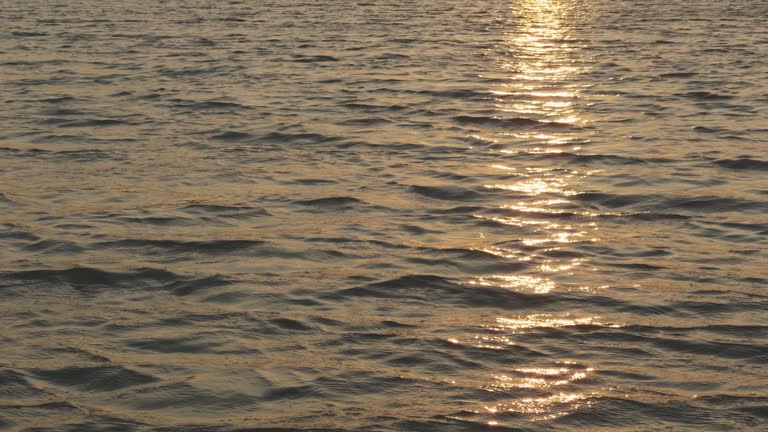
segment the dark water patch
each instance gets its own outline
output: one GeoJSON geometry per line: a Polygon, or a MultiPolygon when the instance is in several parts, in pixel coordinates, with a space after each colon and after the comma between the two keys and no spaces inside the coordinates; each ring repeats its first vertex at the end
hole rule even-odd
{"type": "Polygon", "coordinates": [[[121,248],[136,249],[145,254],[166,253],[221,254],[244,253],[255,248],[262,248],[267,242],[255,240],[245,240],[241,239],[229,240],[194,241],[178,240],[131,239],[112,241],[96,243],[91,246],[98,248],[121,248]]]}
{"type": "Polygon", "coordinates": [[[659,77],[664,78],[690,78],[695,76],[699,74],[696,72],[672,72],[670,73],[666,73],[659,75],[659,77]]]}
{"type": "Polygon", "coordinates": [[[366,126],[379,125],[393,123],[393,121],[391,120],[379,117],[368,117],[366,118],[349,119],[338,123],[339,125],[356,126],[366,126]]]}
{"type": "Polygon", "coordinates": [[[643,263],[605,263],[604,265],[612,267],[617,267],[624,268],[632,270],[647,271],[657,271],[662,270],[668,268],[662,266],[654,265],[643,263]]]}
{"type": "Polygon", "coordinates": [[[11,35],[18,37],[44,37],[49,35],[49,33],[42,32],[26,31],[14,31],[10,33],[13,34],[11,35]]]}
{"type": "Polygon", "coordinates": [[[444,209],[435,209],[431,211],[437,214],[470,214],[487,210],[496,210],[494,209],[489,209],[485,207],[477,206],[460,206],[444,209]]]}
{"type": "Polygon", "coordinates": [[[720,94],[704,91],[692,91],[694,92],[680,93],[674,95],[678,96],[698,100],[727,100],[735,98],[729,95],[720,94]]]}
{"type": "Polygon", "coordinates": [[[77,121],[71,121],[62,119],[62,121],[58,123],[58,127],[65,128],[78,128],[101,127],[115,126],[126,125],[134,125],[135,123],[123,120],[111,119],[97,119],[77,121]]]}
{"type": "Polygon", "coordinates": [[[107,160],[122,160],[126,159],[122,155],[112,152],[95,149],[67,150],[55,151],[33,148],[27,149],[19,149],[4,147],[0,147],[0,154],[4,153],[18,157],[41,159],[42,158],[54,158],[64,160],[72,160],[82,162],[97,162],[107,160]]]}
{"type": "Polygon", "coordinates": [[[74,109],[66,108],[54,108],[52,109],[46,109],[42,111],[43,114],[55,117],[60,116],[83,116],[88,113],[74,109]]]}
{"type": "Polygon", "coordinates": [[[478,191],[462,187],[452,186],[441,187],[435,186],[422,186],[414,185],[409,187],[412,192],[425,197],[439,200],[454,201],[461,201],[463,202],[477,200],[491,194],[485,191],[478,191]]]}
{"type": "Polygon", "coordinates": [[[272,132],[258,138],[259,142],[276,143],[285,143],[308,144],[315,144],[340,141],[342,138],[313,133],[296,133],[276,132],[272,132]]]}
{"type": "Polygon", "coordinates": [[[667,339],[657,338],[652,342],[656,347],[677,352],[683,352],[694,355],[732,359],[746,360],[755,363],[763,364],[768,363],[768,344],[755,344],[751,345],[731,343],[713,342],[705,342],[675,339],[667,339]]]}
{"type": "Polygon", "coordinates": [[[392,112],[398,112],[406,109],[406,107],[402,105],[394,104],[396,105],[383,105],[371,104],[355,102],[349,102],[340,104],[343,107],[353,111],[360,111],[369,113],[392,112]]]}
{"type": "Polygon", "coordinates": [[[104,220],[114,224],[133,224],[159,226],[185,226],[194,225],[195,221],[191,219],[177,216],[175,217],[163,217],[159,216],[137,217],[109,214],[102,214],[97,216],[98,219],[104,220]]]}
{"type": "Polygon", "coordinates": [[[197,278],[190,278],[173,281],[161,287],[162,290],[168,291],[174,295],[179,296],[186,296],[207,293],[214,289],[222,287],[228,287],[234,284],[234,281],[226,277],[215,275],[217,276],[212,276],[197,278]]]}
{"type": "Polygon", "coordinates": [[[118,366],[73,367],[57,369],[35,371],[34,375],[38,378],[54,385],[76,388],[81,391],[96,392],[106,392],[118,390],[133,386],[159,382],[158,378],[118,366]]]}
{"type": "Polygon", "coordinates": [[[331,179],[309,178],[305,178],[303,179],[296,179],[291,181],[291,183],[303,185],[323,185],[334,184],[339,183],[335,180],[331,179]]]}
{"type": "Polygon", "coordinates": [[[329,396],[322,392],[315,386],[306,385],[304,386],[282,387],[268,390],[263,396],[263,399],[268,401],[285,400],[296,400],[304,398],[326,398],[329,396]]]}
{"type": "Polygon", "coordinates": [[[44,125],[55,125],[70,122],[70,120],[61,118],[51,117],[52,118],[48,118],[40,120],[37,123],[44,125]]]}
{"type": "Polygon", "coordinates": [[[294,204],[309,207],[339,209],[347,208],[360,205],[365,204],[362,200],[352,197],[339,196],[335,197],[330,197],[306,200],[294,201],[294,204]]]}
{"type": "Polygon", "coordinates": [[[717,127],[700,126],[696,126],[691,129],[695,131],[696,132],[702,133],[713,134],[722,133],[727,131],[726,129],[717,127]]]}
{"type": "Polygon", "coordinates": [[[76,254],[85,251],[82,247],[72,242],[57,240],[52,240],[42,240],[28,244],[23,247],[23,250],[45,255],[58,254],[76,254]]]}
{"type": "Polygon", "coordinates": [[[592,192],[587,192],[573,196],[579,201],[611,208],[647,208],[652,211],[659,207],[668,210],[675,210],[709,212],[723,212],[768,210],[768,203],[736,198],[713,196],[675,196],[655,194],[639,195],[623,195],[592,192]]]}
{"type": "Polygon", "coordinates": [[[54,152],[53,151],[52,156],[66,160],[69,160],[81,162],[102,162],[106,160],[126,160],[126,157],[122,154],[114,152],[92,149],[83,149],[81,150],[66,150],[54,152]]]}
{"type": "Polygon", "coordinates": [[[728,159],[718,160],[713,163],[719,166],[725,168],[736,170],[751,170],[764,171],[768,170],[768,161],[760,160],[749,158],[740,158],[738,159],[728,159]]]}
{"type": "Polygon", "coordinates": [[[77,289],[100,288],[134,287],[159,285],[177,280],[184,280],[181,276],[166,270],[147,268],[124,272],[112,272],[94,268],[80,267],[60,270],[29,270],[0,273],[1,279],[24,281],[54,285],[65,285],[77,289]]]}
{"type": "Polygon", "coordinates": [[[148,411],[170,410],[175,411],[204,413],[213,414],[222,409],[233,410],[256,405],[260,397],[237,392],[215,391],[198,387],[190,383],[179,382],[150,386],[146,386],[139,390],[131,389],[122,393],[119,397],[125,405],[135,410],[148,411]]]}
{"type": "MultiPolygon", "coordinates": [[[[195,354],[212,353],[227,354],[232,352],[221,348],[225,343],[216,340],[215,335],[201,334],[196,334],[192,336],[174,337],[157,338],[134,341],[126,343],[128,347],[139,350],[168,354],[173,353],[195,354]]],[[[250,354],[256,354],[255,352],[250,354]]]]}
{"type": "Polygon", "coordinates": [[[468,89],[457,89],[453,90],[423,90],[415,91],[415,93],[429,95],[442,98],[474,100],[485,100],[490,99],[492,95],[486,92],[468,89]]]}
{"type": "Polygon", "coordinates": [[[36,387],[28,381],[27,377],[17,371],[9,369],[0,369],[0,400],[7,399],[18,401],[30,398],[34,398],[43,396],[44,392],[36,387]]]}
{"type": "Polygon", "coordinates": [[[184,212],[195,215],[217,218],[232,218],[237,219],[258,218],[272,215],[265,208],[240,205],[228,206],[230,205],[200,204],[195,203],[184,206],[179,209],[184,212]]]}
{"type": "Polygon", "coordinates": [[[337,57],[326,55],[306,55],[296,54],[292,56],[292,62],[305,63],[314,63],[337,62],[341,60],[337,57]]]}
{"type": "Polygon", "coordinates": [[[19,240],[23,241],[32,242],[40,241],[41,239],[40,237],[32,233],[24,231],[12,230],[7,230],[5,231],[0,231],[0,239],[9,240],[19,240]]]}
{"type": "MultiPolygon", "coordinates": [[[[44,350],[49,357],[58,359],[64,356],[79,359],[77,360],[93,363],[98,363],[111,364],[112,362],[109,358],[77,347],[51,347],[44,350]]],[[[73,325],[92,328],[104,324],[106,321],[91,320],[84,318],[71,325],[73,325]]]]}
{"type": "Polygon", "coordinates": [[[675,198],[667,198],[662,202],[672,208],[679,208],[689,210],[720,212],[725,211],[729,212],[738,211],[764,211],[768,210],[768,202],[762,202],[752,201],[744,199],[709,196],[701,196],[683,199],[675,198]]]}
{"type": "Polygon", "coordinates": [[[254,109],[252,107],[234,102],[215,100],[196,102],[177,99],[171,99],[170,102],[174,103],[173,108],[178,108],[193,111],[211,111],[216,112],[220,111],[229,112],[236,112],[254,109]]]}
{"type": "Polygon", "coordinates": [[[302,322],[293,319],[283,318],[270,319],[270,323],[284,330],[297,331],[306,332],[316,330],[312,327],[302,322]]]}
{"type": "Polygon", "coordinates": [[[78,101],[78,99],[72,96],[61,96],[59,97],[55,97],[51,98],[41,99],[40,102],[55,104],[67,102],[71,102],[78,101]]]}
{"type": "Polygon", "coordinates": [[[412,57],[410,56],[405,54],[395,53],[385,53],[372,57],[372,59],[381,60],[390,60],[394,59],[399,60],[409,59],[412,57]]]}
{"type": "Polygon", "coordinates": [[[410,234],[417,235],[440,234],[444,233],[442,231],[429,229],[422,226],[414,225],[400,225],[399,228],[405,232],[412,233],[410,234]]]}
{"type": "Polygon", "coordinates": [[[0,147],[0,152],[12,157],[37,157],[48,154],[52,153],[51,151],[37,148],[28,148],[24,149],[8,147],[0,147]]]}
{"type": "Polygon", "coordinates": [[[761,310],[768,306],[768,299],[758,300],[750,300],[741,299],[731,302],[699,301],[681,301],[673,303],[676,311],[687,311],[698,314],[708,314],[712,315],[731,314],[741,312],[749,312],[761,310]]]}
{"type": "Polygon", "coordinates": [[[196,78],[201,76],[210,77],[225,76],[242,71],[244,67],[238,66],[214,66],[212,67],[185,67],[176,69],[172,68],[162,68],[158,70],[158,73],[164,76],[181,79],[188,78],[196,78]]]}
{"type": "MultiPolygon", "coordinates": [[[[47,134],[42,136],[37,137],[32,140],[33,143],[74,143],[80,145],[84,143],[90,143],[98,145],[103,144],[133,143],[138,141],[132,138],[97,138],[85,135],[73,135],[51,134],[47,134]]],[[[92,149],[85,149],[81,150],[72,150],[72,152],[86,152],[99,151],[92,149]]],[[[58,154],[66,154],[67,151],[62,151],[58,154]]]]}
{"type": "Polygon", "coordinates": [[[408,328],[417,327],[413,325],[401,323],[393,320],[386,320],[381,322],[381,325],[385,327],[386,328],[408,328]]]}
{"type": "MultiPolygon", "coordinates": [[[[105,330],[116,333],[135,332],[143,332],[146,328],[165,329],[170,329],[177,331],[181,328],[195,329],[195,331],[209,331],[212,327],[220,329],[238,330],[239,326],[251,322],[255,324],[252,329],[265,327],[262,319],[253,320],[249,319],[248,314],[240,312],[232,312],[225,310],[220,310],[213,308],[199,313],[194,311],[182,312],[170,315],[143,313],[142,316],[147,317],[149,321],[139,320],[127,323],[111,322],[104,325],[105,330]]],[[[227,333],[234,336],[234,333],[227,333]]]]}
{"type": "Polygon", "coordinates": [[[629,247],[623,248],[611,248],[603,245],[595,244],[587,244],[581,248],[593,253],[606,256],[627,258],[625,257],[641,258],[668,256],[672,254],[670,247],[660,246],[652,248],[629,247]]]}
{"type": "Polygon", "coordinates": [[[231,131],[221,133],[209,137],[214,140],[221,141],[234,142],[250,140],[254,138],[254,136],[248,133],[243,132],[231,131]]]}

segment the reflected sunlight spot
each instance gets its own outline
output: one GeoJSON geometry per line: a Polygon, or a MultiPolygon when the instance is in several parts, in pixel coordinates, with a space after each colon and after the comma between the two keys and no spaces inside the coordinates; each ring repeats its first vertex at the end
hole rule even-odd
{"type": "Polygon", "coordinates": [[[487,253],[503,258],[516,259],[519,261],[528,261],[531,259],[530,256],[525,255],[525,253],[520,251],[514,251],[509,249],[494,247],[488,247],[480,249],[475,249],[487,253]]]}
{"type": "Polygon", "coordinates": [[[570,263],[558,265],[544,264],[538,267],[539,270],[543,272],[552,273],[564,272],[572,269],[584,263],[586,261],[580,258],[572,259],[570,263]]]}
{"type": "Polygon", "coordinates": [[[484,286],[491,286],[535,293],[536,294],[546,294],[553,290],[556,286],[554,281],[540,277],[530,276],[493,275],[492,275],[480,277],[475,280],[470,282],[470,284],[484,286]]]}
{"type": "Polygon", "coordinates": [[[567,314],[565,317],[554,317],[549,314],[531,314],[531,315],[512,318],[496,317],[496,326],[489,326],[488,328],[499,331],[506,331],[510,330],[514,331],[525,330],[540,328],[554,328],[578,326],[587,325],[614,328],[619,328],[623,325],[615,324],[608,324],[598,321],[598,316],[575,318],[569,318],[567,314]]]}
{"type": "MultiPolygon", "coordinates": [[[[580,238],[585,236],[586,232],[556,232],[558,233],[553,233],[547,238],[539,239],[531,238],[522,240],[522,243],[528,246],[533,246],[552,242],[555,243],[575,243],[585,241],[580,238]]],[[[551,227],[554,228],[560,227],[557,225],[551,227]]],[[[577,264],[571,263],[570,267],[577,264]]],[[[568,226],[564,228],[571,228],[568,226]]]]}
{"type": "Polygon", "coordinates": [[[575,125],[581,123],[582,123],[582,119],[579,117],[571,115],[572,116],[558,118],[556,121],[560,123],[563,123],[575,125]]]}
{"type": "Polygon", "coordinates": [[[551,101],[543,103],[543,106],[549,108],[566,108],[572,105],[572,103],[570,102],[554,101],[551,101]]]}
{"type": "Polygon", "coordinates": [[[499,404],[493,407],[485,407],[489,414],[491,409],[496,410],[491,414],[501,413],[533,415],[531,420],[538,421],[555,419],[563,416],[583,407],[592,405],[591,398],[597,395],[594,393],[587,394],[583,393],[561,393],[563,392],[549,396],[534,398],[525,398],[513,401],[507,404],[499,404]]]}
{"type": "Polygon", "coordinates": [[[535,179],[531,179],[513,184],[488,184],[484,185],[485,188],[506,190],[524,193],[533,196],[539,195],[545,193],[559,194],[567,196],[577,195],[577,192],[567,189],[568,184],[563,177],[552,177],[544,179],[540,178],[535,179]]]}
{"type": "Polygon", "coordinates": [[[566,213],[566,210],[550,209],[544,207],[560,204],[565,204],[570,203],[566,200],[562,199],[553,199],[549,200],[538,201],[531,203],[520,202],[514,205],[503,205],[499,207],[502,209],[507,209],[527,213],[535,213],[558,214],[566,213]]]}
{"type": "Polygon", "coordinates": [[[516,376],[500,375],[494,376],[494,381],[487,388],[491,390],[511,390],[516,388],[521,389],[542,389],[566,385],[579,380],[586,378],[588,373],[594,371],[594,368],[578,369],[560,367],[562,368],[520,368],[514,370],[516,376]]]}

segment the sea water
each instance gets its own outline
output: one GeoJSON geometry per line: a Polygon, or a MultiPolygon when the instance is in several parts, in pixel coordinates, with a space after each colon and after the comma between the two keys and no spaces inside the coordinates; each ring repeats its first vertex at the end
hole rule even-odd
{"type": "Polygon", "coordinates": [[[3,0],[0,25],[0,429],[11,431],[216,431],[274,430],[389,431],[708,431],[765,430],[768,414],[768,5],[766,1],[653,0],[309,1],[3,0]]]}

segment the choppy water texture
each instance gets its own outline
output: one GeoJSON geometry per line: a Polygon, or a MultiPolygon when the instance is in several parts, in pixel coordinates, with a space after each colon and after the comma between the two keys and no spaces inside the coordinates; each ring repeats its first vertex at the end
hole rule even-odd
{"type": "Polygon", "coordinates": [[[422,431],[763,430],[768,422],[768,269],[768,120],[768,1],[509,0],[505,1],[114,1],[4,0],[0,22],[0,215],[0,298],[0,429],[12,431],[237,431],[249,430],[422,431]]]}

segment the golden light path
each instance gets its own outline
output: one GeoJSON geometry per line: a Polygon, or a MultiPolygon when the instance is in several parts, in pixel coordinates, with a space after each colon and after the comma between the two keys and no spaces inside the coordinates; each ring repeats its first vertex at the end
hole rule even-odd
{"type": "MultiPolygon", "coordinates": [[[[580,150],[579,139],[572,132],[588,123],[579,112],[576,102],[585,85],[577,76],[588,71],[590,66],[581,54],[583,43],[574,41],[573,29],[584,17],[583,4],[574,0],[521,0],[512,3],[507,21],[509,30],[501,50],[505,53],[497,59],[500,68],[510,79],[500,89],[493,89],[496,111],[508,117],[526,117],[540,122],[564,125],[561,133],[549,131],[500,132],[500,139],[511,138],[523,144],[522,148],[501,150],[502,153],[544,154],[580,150]]],[[[565,198],[579,194],[573,183],[576,179],[595,173],[556,169],[549,167],[513,167],[508,164],[492,164],[491,169],[519,178],[513,183],[485,184],[486,188],[506,191],[544,199],[505,203],[500,207],[523,215],[506,217],[479,215],[474,216],[512,227],[526,227],[540,234],[535,237],[525,238],[521,242],[526,246],[550,246],[550,250],[556,250],[562,244],[594,240],[588,231],[596,228],[594,224],[585,226],[553,221],[549,218],[536,218],[537,213],[543,216],[561,213],[557,206],[568,202],[565,198]]],[[[482,277],[472,282],[481,285],[491,285],[542,294],[553,290],[556,284],[549,278],[501,274],[482,277]]],[[[568,262],[545,261],[537,270],[542,273],[556,273],[570,270],[583,263],[581,259],[573,259],[568,262]]],[[[517,251],[494,247],[485,247],[482,251],[503,257],[530,260],[530,255],[521,254],[517,251]]]]}
{"type": "MultiPolygon", "coordinates": [[[[530,131],[501,132],[495,137],[482,137],[494,141],[523,143],[520,148],[502,150],[501,155],[512,156],[519,153],[548,155],[565,151],[578,152],[583,139],[575,136],[588,122],[579,111],[577,103],[585,84],[578,77],[591,67],[582,52],[583,43],[574,41],[573,28],[586,18],[583,3],[572,0],[520,0],[512,3],[507,21],[509,29],[503,49],[505,54],[497,59],[501,68],[511,79],[502,88],[493,90],[495,109],[501,117],[534,119],[544,126],[530,131]]],[[[565,244],[584,241],[596,241],[589,232],[597,229],[594,222],[580,225],[554,220],[550,215],[561,213],[557,206],[568,202],[567,198],[579,193],[574,184],[575,180],[593,173],[558,169],[546,166],[516,168],[507,164],[497,163],[490,168],[510,175],[517,180],[511,183],[486,184],[486,188],[508,191],[525,196],[527,200],[503,204],[501,208],[514,211],[518,216],[500,217],[474,216],[512,227],[528,228],[538,235],[521,239],[524,246],[556,249],[565,244]]],[[[592,369],[562,360],[556,368],[550,364],[515,369],[494,375],[485,390],[504,391],[512,389],[534,389],[536,397],[514,399],[506,403],[484,406],[483,410],[491,416],[487,424],[493,426],[502,423],[504,414],[515,416],[523,415],[533,420],[544,420],[560,417],[589,404],[591,394],[573,391],[573,383],[587,378],[592,369]],[[546,391],[551,393],[547,396],[537,396],[546,391]],[[564,387],[572,391],[557,390],[564,387]]],[[[586,325],[615,326],[601,323],[595,316],[551,316],[544,313],[516,317],[497,317],[494,324],[486,327],[492,334],[485,333],[466,343],[485,349],[502,349],[515,345],[515,336],[540,329],[586,325]]],[[[583,259],[574,258],[567,260],[543,260],[535,275],[505,274],[490,274],[471,281],[474,285],[499,287],[523,293],[544,295],[556,289],[556,282],[546,275],[567,274],[582,263],[583,259]]],[[[492,246],[484,248],[484,252],[519,261],[531,260],[531,253],[492,246]]]]}

